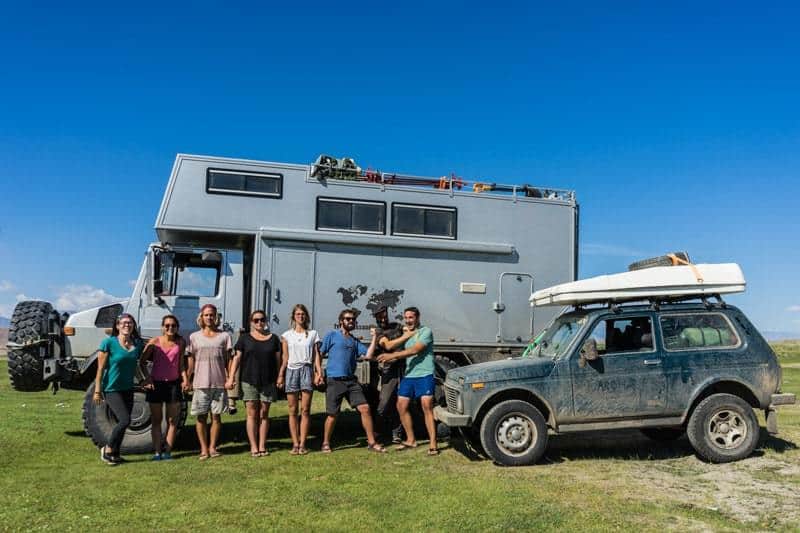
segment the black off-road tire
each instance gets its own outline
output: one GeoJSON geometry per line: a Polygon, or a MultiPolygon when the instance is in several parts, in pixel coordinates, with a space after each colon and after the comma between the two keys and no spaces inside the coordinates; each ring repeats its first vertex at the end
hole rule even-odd
{"type": "Polygon", "coordinates": [[[756,416],[752,408],[747,402],[735,395],[721,393],[712,395],[705,399],[696,407],[689,420],[687,427],[687,435],[698,456],[713,463],[725,463],[743,459],[751,455],[759,442],[760,430],[756,416]]]}
{"type": "MultiPolygon", "coordinates": [[[[458,367],[459,365],[449,357],[445,355],[435,355],[435,372],[434,376],[435,380],[434,405],[446,407],[446,402],[444,388],[444,383],[447,371],[458,367]]],[[[450,438],[452,431],[450,427],[442,422],[437,421],[436,426],[437,440],[446,440],[450,438]]]]}
{"type": "MultiPolygon", "coordinates": [[[[642,260],[631,263],[628,267],[628,271],[633,271],[648,268],[663,266],[673,266],[673,261],[671,257],[667,255],[664,255],[642,260]]],[[[690,260],[687,252],[672,252],[676,257],[689,263],[690,260]]]]}
{"type": "Polygon", "coordinates": [[[480,428],[480,437],[483,448],[489,457],[499,464],[505,466],[519,466],[533,464],[541,458],[547,448],[548,438],[547,427],[545,419],[539,410],[529,403],[521,400],[506,400],[491,408],[483,419],[480,428]]]}
{"type": "MultiPolygon", "coordinates": [[[[43,378],[43,362],[47,355],[47,344],[38,344],[22,348],[13,348],[8,351],[8,370],[12,387],[16,390],[29,392],[46,390],[48,385],[43,378]]],[[[24,301],[17,304],[13,313],[10,324],[8,338],[9,342],[21,344],[47,337],[49,332],[49,325],[53,309],[50,303],[42,301],[24,301]]]]}
{"type": "MultiPolygon", "coordinates": [[[[125,434],[120,450],[121,454],[141,454],[153,452],[151,433],[150,409],[143,392],[135,391],[134,396],[134,404],[131,418],[132,422],[125,434]]],[[[93,382],[86,391],[83,406],[83,413],[84,430],[96,446],[106,445],[117,419],[104,401],[100,405],[94,404],[93,397],[95,386],[93,382]]],[[[181,402],[178,418],[178,434],[185,423],[187,412],[187,402],[181,402]]],[[[165,415],[162,428],[162,435],[166,435],[166,417],[165,415]]]]}
{"type": "Polygon", "coordinates": [[[683,427],[654,427],[652,428],[644,428],[640,429],[641,433],[652,440],[662,442],[667,442],[676,440],[682,437],[686,433],[683,427]]]}

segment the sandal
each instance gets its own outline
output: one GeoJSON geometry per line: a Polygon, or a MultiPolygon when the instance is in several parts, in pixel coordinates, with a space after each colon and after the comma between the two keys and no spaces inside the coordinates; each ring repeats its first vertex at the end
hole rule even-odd
{"type": "Polygon", "coordinates": [[[416,442],[412,443],[402,442],[394,448],[396,451],[400,452],[415,448],[418,446],[416,442]]]}
{"type": "Polygon", "coordinates": [[[324,453],[332,453],[332,450],[330,444],[326,443],[323,443],[321,447],[321,452],[324,453]]]}
{"type": "Polygon", "coordinates": [[[257,451],[255,452],[251,452],[251,457],[256,458],[262,456],[259,454],[261,453],[257,451]]]}
{"type": "Polygon", "coordinates": [[[376,442],[367,445],[367,450],[371,452],[380,453],[386,453],[387,449],[380,444],[381,443],[376,442]]]}
{"type": "Polygon", "coordinates": [[[201,461],[207,460],[209,457],[209,455],[207,454],[200,454],[198,458],[201,461]]]}
{"type": "Polygon", "coordinates": [[[440,450],[437,448],[429,448],[428,452],[427,453],[428,456],[437,456],[440,454],[440,450]]]}
{"type": "Polygon", "coordinates": [[[300,447],[299,449],[298,447],[298,454],[301,455],[305,455],[309,454],[309,450],[308,449],[304,447],[300,447]]]}
{"type": "Polygon", "coordinates": [[[224,454],[220,453],[222,452],[216,451],[209,454],[211,455],[207,456],[211,458],[216,458],[221,456],[224,454]]]}
{"type": "Polygon", "coordinates": [[[265,449],[258,452],[258,456],[261,457],[269,456],[270,454],[270,452],[269,451],[265,449]]]}
{"type": "Polygon", "coordinates": [[[290,455],[300,455],[300,449],[302,449],[298,446],[293,446],[290,452],[289,451],[290,455]]]}

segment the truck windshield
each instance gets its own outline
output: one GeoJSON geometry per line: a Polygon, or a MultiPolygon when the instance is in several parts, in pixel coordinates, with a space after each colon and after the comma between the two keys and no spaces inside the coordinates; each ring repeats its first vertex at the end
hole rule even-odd
{"type": "Polygon", "coordinates": [[[586,315],[570,313],[559,317],[541,334],[537,338],[538,343],[535,349],[535,355],[542,357],[546,357],[557,358],[563,355],[573,339],[586,321],[586,315]]]}

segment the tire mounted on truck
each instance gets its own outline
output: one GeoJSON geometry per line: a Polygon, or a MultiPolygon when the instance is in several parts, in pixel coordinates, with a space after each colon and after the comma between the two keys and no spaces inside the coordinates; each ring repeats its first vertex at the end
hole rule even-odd
{"type": "Polygon", "coordinates": [[[50,334],[57,333],[60,328],[58,315],[53,309],[52,305],[43,301],[24,301],[17,304],[11,319],[8,338],[10,348],[8,352],[8,370],[12,387],[16,390],[27,392],[43,391],[47,389],[48,383],[43,380],[44,360],[48,355],[48,348],[51,343],[50,334]]]}

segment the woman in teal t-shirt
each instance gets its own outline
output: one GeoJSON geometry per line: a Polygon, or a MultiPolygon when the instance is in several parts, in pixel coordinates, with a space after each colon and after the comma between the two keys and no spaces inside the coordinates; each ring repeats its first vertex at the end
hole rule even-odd
{"type": "Polygon", "coordinates": [[[116,318],[111,336],[102,341],[99,348],[97,370],[93,400],[98,406],[104,400],[115,416],[117,420],[106,445],[101,447],[101,459],[111,466],[121,463],[120,448],[126,429],[130,425],[134,394],[134,377],[139,358],[142,352],[144,344],[138,334],[135,319],[129,314],[125,313],[116,318]]]}

